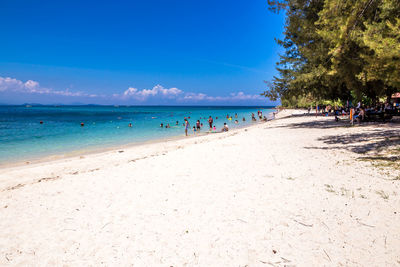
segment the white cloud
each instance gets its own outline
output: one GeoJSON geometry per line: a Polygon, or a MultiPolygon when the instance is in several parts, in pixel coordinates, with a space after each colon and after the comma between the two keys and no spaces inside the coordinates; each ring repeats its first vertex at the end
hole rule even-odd
{"type": "Polygon", "coordinates": [[[239,93],[234,93],[230,94],[230,99],[235,100],[261,100],[266,99],[260,95],[257,94],[253,95],[247,95],[243,92],[237,92],[239,93]]]}
{"type": "Polygon", "coordinates": [[[0,77],[0,92],[5,91],[19,92],[23,93],[36,94],[48,94],[65,96],[80,97],[78,96],[87,97],[95,97],[99,96],[95,94],[90,94],[83,92],[73,92],[68,89],[62,90],[54,90],[50,88],[45,88],[40,86],[38,82],[31,80],[25,82],[18,80],[14,78],[6,77],[0,77]]]}
{"type": "Polygon", "coordinates": [[[203,93],[185,92],[177,88],[171,88],[167,89],[160,85],[156,85],[151,89],[144,89],[140,90],[136,88],[131,87],[126,90],[121,94],[113,94],[113,97],[118,98],[127,99],[132,98],[140,101],[144,101],[150,98],[164,98],[173,99],[179,102],[223,102],[221,101],[230,102],[252,100],[262,100],[266,99],[260,95],[254,94],[246,94],[241,91],[236,93],[232,93],[226,96],[210,96],[203,93]]]}
{"type": "MultiPolygon", "coordinates": [[[[122,95],[123,98],[135,98],[135,99],[143,101],[150,97],[154,97],[159,96],[169,98],[176,98],[179,94],[183,93],[183,91],[177,88],[171,88],[167,89],[160,85],[156,85],[151,89],[147,89],[139,90],[136,88],[131,87],[126,90],[122,95]]],[[[121,95],[116,94],[112,95],[115,97],[119,97],[121,95]]]]}
{"type": "Polygon", "coordinates": [[[206,94],[200,93],[188,93],[182,98],[185,100],[197,100],[195,101],[203,100],[207,99],[208,96],[206,94]]]}
{"type": "Polygon", "coordinates": [[[6,77],[7,78],[0,77],[0,91],[6,91],[11,89],[15,90],[19,90],[24,87],[24,83],[23,82],[12,78],[6,77]]]}
{"type": "Polygon", "coordinates": [[[39,83],[35,81],[29,80],[27,82],[26,81],[24,85],[25,87],[26,88],[32,90],[33,90],[39,87],[39,83]]]}
{"type": "Polygon", "coordinates": [[[249,95],[242,92],[237,92],[239,93],[232,93],[228,96],[209,96],[203,93],[186,93],[184,97],[180,100],[187,101],[230,101],[251,100],[261,100],[265,99],[262,96],[258,95],[249,95]]]}
{"type": "MultiPolygon", "coordinates": [[[[174,100],[178,102],[227,102],[253,101],[256,100],[264,100],[265,98],[256,94],[246,94],[241,91],[236,93],[232,93],[226,96],[210,96],[204,93],[184,92],[184,91],[174,87],[170,88],[165,88],[159,84],[150,89],[144,89],[140,90],[131,86],[121,94],[114,94],[110,95],[117,101],[122,100],[134,99],[143,102],[150,98],[174,100]]],[[[0,76],[0,92],[4,92],[6,91],[23,93],[28,94],[37,94],[56,95],[70,97],[106,98],[106,95],[92,94],[80,91],[70,91],[68,88],[64,90],[56,90],[49,88],[42,87],[37,81],[29,80],[25,82],[13,78],[0,76]]]]}

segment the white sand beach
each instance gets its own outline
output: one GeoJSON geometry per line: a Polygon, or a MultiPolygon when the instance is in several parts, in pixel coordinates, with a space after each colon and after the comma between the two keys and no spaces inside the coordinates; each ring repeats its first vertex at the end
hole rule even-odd
{"type": "Polygon", "coordinates": [[[0,169],[0,266],[277,266],[400,266],[400,174],[396,166],[388,166],[382,163],[387,154],[399,152],[400,124],[368,125],[345,127],[343,122],[335,123],[333,117],[287,116],[300,111],[286,110],[278,115],[283,118],[230,132],[131,147],[106,152],[20,166],[0,169]]]}

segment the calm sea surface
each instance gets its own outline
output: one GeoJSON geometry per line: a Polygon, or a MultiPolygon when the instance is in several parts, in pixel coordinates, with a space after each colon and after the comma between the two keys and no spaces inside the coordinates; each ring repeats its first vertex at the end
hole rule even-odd
{"type": "MultiPolygon", "coordinates": [[[[265,116],[272,112],[273,108],[263,107],[182,107],[163,106],[161,107],[151,106],[62,106],[0,106],[0,164],[11,162],[35,159],[45,156],[63,154],[75,151],[88,151],[105,147],[111,147],[131,143],[135,143],[184,135],[184,129],[182,125],[185,117],[190,117],[189,122],[193,128],[197,119],[204,124],[203,131],[208,129],[208,118],[211,114],[219,131],[225,121],[231,128],[242,127],[251,124],[251,112],[257,114],[257,110],[261,110],[265,116]],[[160,123],[172,125],[170,129],[160,128],[160,123]],[[234,116],[237,112],[239,124],[234,124],[234,116]],[[233,117],[232,121],[225,119],[228,114],[233,117]],[[128,127],[128,123],[132,123],[132,127],[128,127]],[[241,121],[244,116],[246,121],[241,121]],[[84,123],[84,128],[79,124],[84,123]],[[175,125],[177,120],[179,124],[175,125]]],[[[193,135],[192,129],[189,133],[193,135]]]]}

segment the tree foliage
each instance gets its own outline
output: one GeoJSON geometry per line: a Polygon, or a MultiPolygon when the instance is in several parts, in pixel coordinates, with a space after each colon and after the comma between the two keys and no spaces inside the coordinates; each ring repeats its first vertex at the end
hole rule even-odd
{"type": "Polygon", "coordinates": [[[274,101],[279,98],[289,100],[301,96],[311,96],[315,99],[337,99],[346,100],[353,97],[359,100],[365,98],[376,99],[383,96],[389,96],[400,88],[400,0],[288,0],[272,1],[268,0],[268,8],[273,12],[285,12],[286,17],[284,39],[276,41],[284,48],[284,54],[280,55],[280,60],[277,64],[278,76],[274,77],[272,81],[267,82],[268,90],[262,94],[274,101]]]}

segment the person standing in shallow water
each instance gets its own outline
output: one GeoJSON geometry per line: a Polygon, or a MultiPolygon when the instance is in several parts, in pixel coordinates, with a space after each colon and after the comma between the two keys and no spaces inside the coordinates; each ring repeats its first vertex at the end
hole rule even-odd
{"type": "Polygon", "coordinates": [[[185,134],[187,137],[188,133],[188,129],[190,126],[190,125],[187,119],[186,118],[184,123],[185,129],[185,134]]]}
{"type": "Polygon", "coordinates": [[[213,118],[210,116],[209,115],[209,119],[208,119],[210,131],[212,130],[213,122],[213,118]]]}
{"type": "Polygon", "coordinates": [[[196,126],[197,131],[200,131],[201,125],[200,126],[200,121],[198,120],[197,119],[196,126]]]}

